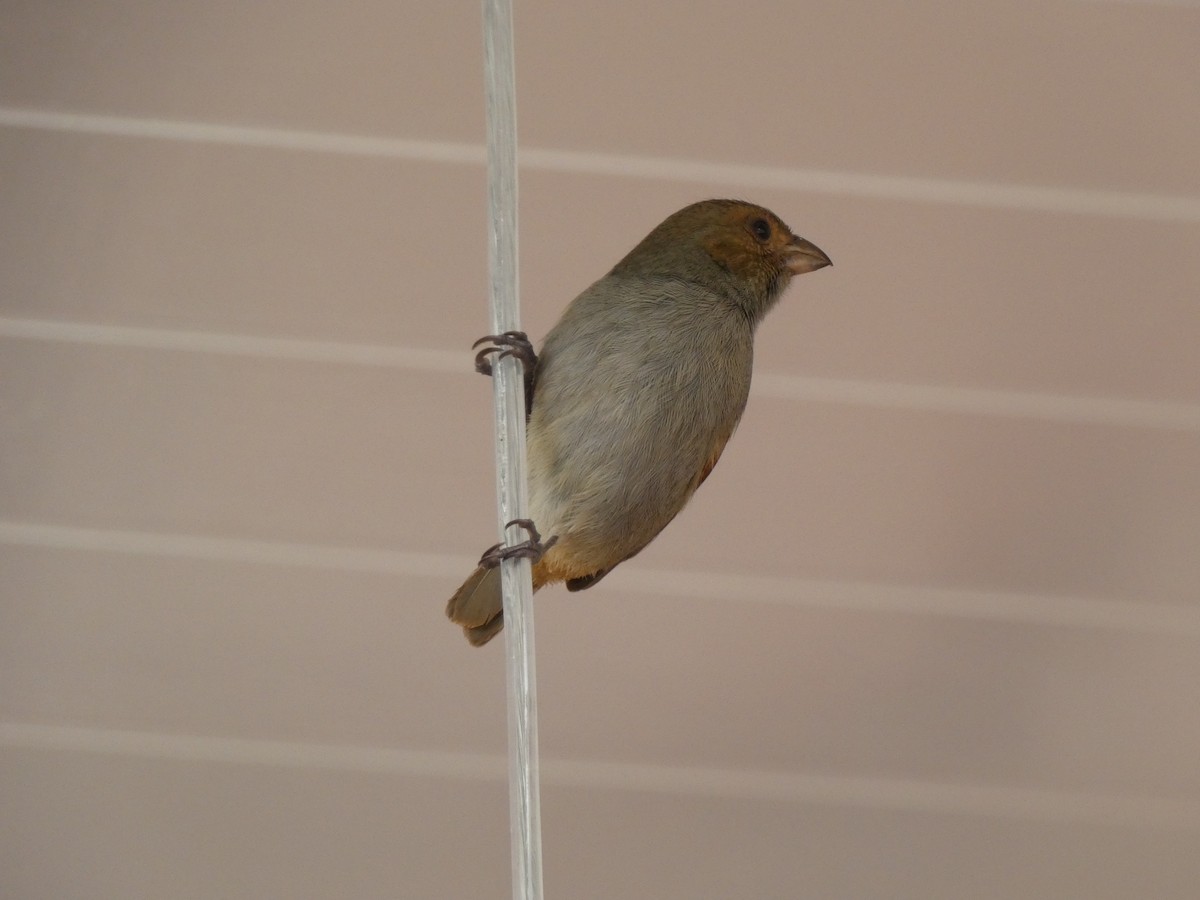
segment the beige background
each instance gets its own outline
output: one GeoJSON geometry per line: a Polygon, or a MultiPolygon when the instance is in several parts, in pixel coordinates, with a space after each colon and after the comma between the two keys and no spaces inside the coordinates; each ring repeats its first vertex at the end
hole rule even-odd
{"type": "MultiPolygon", "coordinates": [[[[564,305],[669,212],[697,198],[736,194],[767,204],[837,264],[798,281],[761,331],[754,396],[741,429],[695,502],[653,547],[586,595],[547,590],[536,604],[548,898],[1043,898],[1191,900],[1200,894],[1200,14],[1196,3],[1054,1],[520,3],[517,22],[524,322],[539,340],[564,305]]],[[[480,12],[475,2],[8,2],[0,14],[0,888],[3,898],[505,898],[509,891],[502,643],[475,652],[442,617],[443,602],[495,535],[488,382],[470,373],[468,344],[487,329],[480,12]]]]}

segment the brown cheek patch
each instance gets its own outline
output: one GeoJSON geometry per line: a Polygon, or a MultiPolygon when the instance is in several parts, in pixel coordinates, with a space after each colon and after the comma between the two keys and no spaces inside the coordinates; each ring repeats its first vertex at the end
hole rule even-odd
{"type": "Polygon", "coordinates": [[[757,247],[751,246],[748,240],[740,240],[734,235],[723,234],[703,240],[703,246],[713,260],[725,269],[738,274],[744,274],[752,271],[761,264],[761,254],[757,247]]]}

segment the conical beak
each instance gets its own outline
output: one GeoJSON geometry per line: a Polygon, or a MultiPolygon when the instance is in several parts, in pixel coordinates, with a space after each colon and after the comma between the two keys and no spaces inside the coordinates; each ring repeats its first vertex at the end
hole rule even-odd
{"type": "Polygon", "coordinates": [[[785,265],[794,274],[801,274],[814,271],[833,264],[830,259],[819,247],[807,240],[796,236],[789,244],[786,249],[785,265]]]}

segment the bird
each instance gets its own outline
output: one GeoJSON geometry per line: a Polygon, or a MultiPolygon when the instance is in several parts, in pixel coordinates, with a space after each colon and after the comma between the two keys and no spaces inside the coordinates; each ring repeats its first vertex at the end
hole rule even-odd
{"type": "MultiPolygon", "coordinates": [[[[521,547],[532,560],[533,590],[563,581],[570,592],[593,587],[618,565],[642,551],[681,511],[718,462],[746,407],[751,383],[755,331],[795,276],[832,265],[830,258],[812,242],[797,236],[769,209],[743,200],[713,199],[693,203],[667,217],[606,274],[573,299],[535,356],[523,333],[488,337],[497,342],[478,356],[506,347],[526,363],[528,512],[532,538],[521,547]]],[[[446,613],[475,647],[484,645],[504,627],[499,563],[506,553],[497,544],[447,603],[446,613]]]]}

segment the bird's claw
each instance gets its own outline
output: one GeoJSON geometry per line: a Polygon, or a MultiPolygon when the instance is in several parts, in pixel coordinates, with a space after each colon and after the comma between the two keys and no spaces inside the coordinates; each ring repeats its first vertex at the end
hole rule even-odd
{"type": "Polygon", "coordinates": [[[558,540],[556,535],[544,541],[531,519],[516,519],[506,523],[505,528],[516,525],[524,529],[529,535],[528,540],[509,546],[499,543],[487,549],[480,558],[478,565],[484,568],[496,568],[506,559],[519,558],[528,558],[534,563],[538,562],[542,557],[558,540]]]}
{"type": "Polygon", "coordinates": [[[497,354],[496,360],[509,356],[519,360],[527,373],[531,373],[536,365],[537,358],[532,345],[525,333],[520,331],[507,331],[497,335],[486,335],[472,344],[472,350],[483,344],[489,344],[478,351],[475,356],[475,368],[477,372],[489,376],[493,374],[493,361],[488,358],[491,354],[497,354]]]}
{"type": "Polygon", "coordinates": [[[526,422],[532,414],[534,391],[538,358],[526,334],[520,331],[507,331],[497,335],[487,335],[472,343],[472,349],[485,345],[475,353],[475,368],[477,372],[489,376],[493,374],[495,361],[510,356],[520,361],[523,367],[523,382],[525,397],[526,422]],[[495,353],[495,360],[488,358],[495,353]]]}

